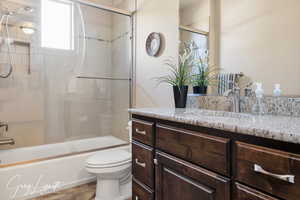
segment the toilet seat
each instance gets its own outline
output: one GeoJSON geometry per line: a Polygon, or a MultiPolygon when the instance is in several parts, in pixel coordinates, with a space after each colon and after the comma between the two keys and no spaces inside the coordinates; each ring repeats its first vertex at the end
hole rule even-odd
{"type": "Polygon", "coordinates": [[[124,150],[112,150],[114,151],[109,151],[97,152],[97,153],[86,160],[86,166],[90,168],[109,168],[121,166],[131,163],[131,154],[128,152],[124,150]]]}

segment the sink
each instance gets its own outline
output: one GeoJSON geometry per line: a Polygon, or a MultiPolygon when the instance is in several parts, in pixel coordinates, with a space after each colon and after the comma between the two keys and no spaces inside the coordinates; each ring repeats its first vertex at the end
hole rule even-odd
{"type": "Polygon", "coordinates": [[[206,110],[198,109],[193,109],[191,110],[186,110],[185,114],[193,115],[199,117],[205,117],[222,118],[232,118],[241,120],[245,119],[246,120],[252,119],[254,116],[250,114],[242,113],[229,112],[223,111],[206,110]]]}

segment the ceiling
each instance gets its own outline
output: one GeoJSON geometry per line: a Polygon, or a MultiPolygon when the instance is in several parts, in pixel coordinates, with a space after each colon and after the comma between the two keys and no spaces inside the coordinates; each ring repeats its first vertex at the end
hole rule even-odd
{"type": "Polygon", "coordinates": [[[38,11],[40,0],[0,0],[0,14],[4,14],[8,11],[12,11],[15,13],[10,16],[9,20],[9,24],[15,26],[19,26],[30,23],[36,23],[39,19],[38,11]],[[28,7],[29,8],[33,8],[33,11],[31,12],[24,10],[28,7]]]}

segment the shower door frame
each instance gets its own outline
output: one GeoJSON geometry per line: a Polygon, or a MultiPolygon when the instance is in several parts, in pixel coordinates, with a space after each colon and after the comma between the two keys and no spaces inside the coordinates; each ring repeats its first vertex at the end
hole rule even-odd
{"type": "MultiPolygon", "coordinates": [[[[95,3],[89,2],[85,0],[69,0],[71,1],[78,4],[87,6],[99,9],[117,14],[123,15],[128,17],[130,18],[131,28],[130,38],[131,42],[130,49],[131,47],[131,56],[128,82],[129,80],[129,108],[132,108],[134,104],[133,100],[134,100],[133,96],[135,92],[134,93],[133,82],[135,77],[133,76],[134,71],[135,61],[134,63],[136,50],[135,49],[136,46],[134,34],[134,30],[136,30],[134,26],[135,22],[135,18],[134,17],[135,11],[130,11],[113,7],[95,3]]],[[[137,0],[134,0],[134,6],[135,6],[134,10],[136,10],[137,6],[137,0]]],[[[103,79],[120,80],[126,80],[124,79],[105,78],[103,79]]],[[[86,77],[77,77],[80,78],[88,78],[86,77]]],[[[131,119],[131,114],[129,117],[130,121],[131,119]]]]}

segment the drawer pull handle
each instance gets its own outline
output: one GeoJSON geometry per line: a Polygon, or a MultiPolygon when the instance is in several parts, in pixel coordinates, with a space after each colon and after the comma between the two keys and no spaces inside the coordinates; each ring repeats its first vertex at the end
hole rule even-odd
{"type": "Polygon", "coordinates": [[[135,158],[135,163],[140,166],[144,168],[146,167],[146,163],[142,163],[138,161],[140,160],[136,159],[135,158]]]}
{"type": "Polygon", "coordinates": [[[138,129],[136,129],[136,133],[138,133],[142,135],[146,135],[146,131],[142,131],[138,129]]]}
{"type": "Polygon", "coordinates": [[[295,182],[295,176],[293,175],[280,175],[269,172],[263,169],[260,165],[254,164],[254,171],[262,174],[270,176],[274,178],[282,180],[287,182],[292,183],[294,184],[295,182]]]}

